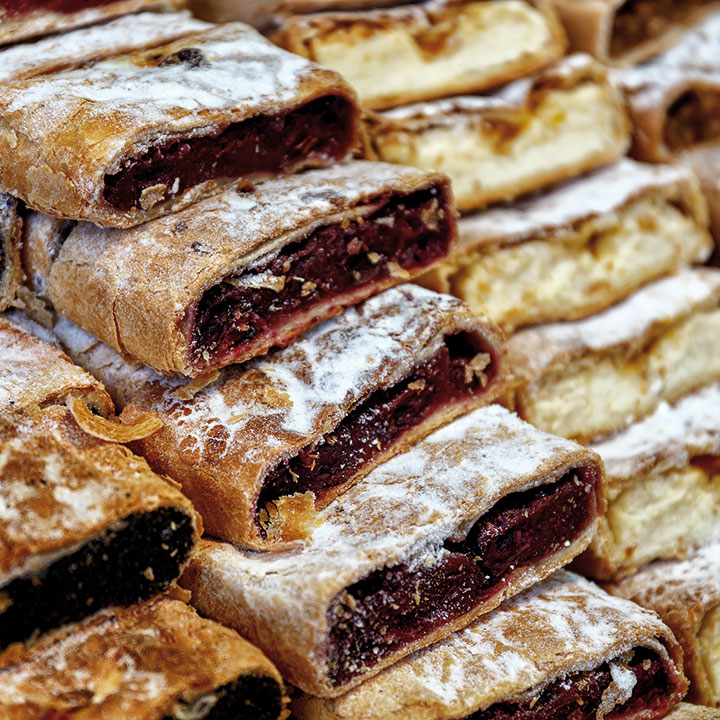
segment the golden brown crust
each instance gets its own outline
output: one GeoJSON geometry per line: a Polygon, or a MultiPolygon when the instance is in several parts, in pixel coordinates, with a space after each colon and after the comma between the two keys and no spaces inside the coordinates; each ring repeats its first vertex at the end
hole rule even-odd
{"type": "MultiPolygon", "coordinates": [[[[46,635],[30,647],[14,646],[0,655],[0,703],[6,720],[31,720],[42,717],[71,715],[79,720],[88,720],[101,717],[105,720],[161,720],[167,717],[189,717],[187,706],[238,680],[252,678],[263,679],[276,685],[277,694],[282,698],[283,686],[279,673],[263,654],[233,631],[214,622],[200,618],[191,608],[177,600],[162,597],[130,608],[101,613],[77,626],[46,635]]],[[[281,709],[277,720],[285,716],[281,709]]]]}
{"type": "Polygon", "coordinates": [[[718,709],[685,703],[681,703],[674,708],[665,716],[665,720],[720,720],[720,709],[718,709]]]}
{"type": "MultiPolygon", "coordinates": [[[[166,186],[161,196],[149,198],[146,209],[116,210],[104,197],[105,175],[117,172],[124,161],[142,153],[149,145],[191,135],[202,136],[250,118],[283,114],[321,97],[340,96],[354,108],[355,94],[338,74],[281,51],[249,27],[239,23],[220,26],[151,50],[102,61],[87,69],[63,72],[5,84],[0,102],[0,187],[26,202],[29,207],[57,217],[89,220],[105,226],[130,227],[181,209],[198,200],[234,184],[234,179],[209,180],[174,194],[166,186]],[[208,63],[193,68],[184,63],[164,63],[160,61],[191,46],[202,53],[208,63]],[[244,83],[229,83],[228,78],[247,77],[244,83]]],[[[350,146],[357,140],[356,117],[347,129],[350,146]]],[[[288,170],[323,164],[317,157],[288,170]]]]}
{"type": "Polygon", "coordinates": [[[21,244],[22,222],[17,211],[17,201],[9,195],[0,192],[0,311],[7,309],[15,300],[18,289],[22,283],[24,278],[21,260],[21,244]]]}

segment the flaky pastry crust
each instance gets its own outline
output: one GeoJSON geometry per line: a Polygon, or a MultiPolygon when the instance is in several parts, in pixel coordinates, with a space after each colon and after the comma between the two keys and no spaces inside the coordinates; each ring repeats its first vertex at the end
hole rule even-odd
{"type": "Polygon", "coordinates": [[[720,720],[720,709],[716,709],[708,707],[686,703],[680,703],[665,716],[665,720],[720,720]]]}
{"type": "Polygon", "coordinates": [[[21,263],[21,244],[22,222],[19,216],[16,199],[0,192],[0,311],[7,309],[15,300],[18,289],[23,281],[23,273],[21,263]]]}

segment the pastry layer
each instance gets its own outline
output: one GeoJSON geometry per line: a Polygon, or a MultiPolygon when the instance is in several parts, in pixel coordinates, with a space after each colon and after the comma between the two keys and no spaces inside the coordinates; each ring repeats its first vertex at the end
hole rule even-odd
{"type": "Polygon", "coordinates": [[[162,378],[143,367],[128,365],[117,354],[64,319],[55,328],[73,359],[103,379],[124,409],[122,419],[129,423],[147,411],[162,421],[162,429],[134,446],[158,472],[175,477],[202,513],[208,533],[243,546],[263,549],[283,541],[283,523],[293,524],[293,501],[308,510],[329,503],[373,468],[458,415],[492,401],[505,391],[506,377],[503,340],[494,323],[476,317],[457,300],[409,285],[383,292],[298,339],[293,345],[242,367],[233,366],[210,378],[185,385],[183,380],[162,378]]]}
{"type": "Polygon", "coordinates": [[[293,702],[293,711],[298,720],[382,720],[391,716],[409,720],[483,720],[572,718],[576,720],[660,718],[682,695],[687,685],[682,674],[681,651],[669,630],[653,614],[604,593],[598,587],[571,573],[559,572],[438,643],[409,656],[343,696],[331,700],[299,695],[293,702]]]}
{"type": "Polygon", "coordinates": [[[608,307],[649,282],[689,264],[707,261],[714,245],[707,229],[707,210],[697,181],[689,172],[666,166],[656,167],[625,161],[564,185],[514,206],[462,218],[459,222],[460,241],[456,252],[437,269],[422,277],[421,283],[441,292],[451,292],[477,311],[489,314],[508,332],[527,325],[580,318],[608,307]]]}
{"type": "Polygon", "coordinates": [[[0,133],[0,186],[23,200],[31,208],[61,218],[89,220],[104,226],[130,227],[181,209],[240,180],[246,183],[309,167],[323,166],[344,158],[357,141],[358,110],[354,93],[339,75],[278,49],[246,25],[240,23],[217,26],[150,50],[101,61],[86,67],[4,84],[0,110],[4,121],[0,133]]]}
{"type": "Polygon", "coordinates": [[[18,214],[17,201],[12,196],[0,193],[0,311],[7,309],[15,299],[18,289],[23,281],[23,275],[20,258],[22,222],[18,214]]]}
{"type": "Polygon", "coordinates": [[[698,635],[698,642],[700,653],[700,659],[705,668],[711,690],[716,700],[715,704],[720,708],[720,604],[709,611],[703,619],[698,635]]]}
{"type": "Polygon", "coordinates": [[[528,74],[543,67],[564,54],[565,39],[557,20],[546,3],[523,0],[460,1],[428,0],[424,3],[404,5],[396,8],[349,12],[330,12],[284,18],[272,38],[282,46],[341,73],[356,89],[364,106],[376,109],[485,89],[528,74]]]}
{"type": "Polygon", "coordinates": [[[39,717],[101,717],[105,720],[163,720],[192,720],[201,718],[211,720],[279,720],[285,716],[282,679],[273,665],[256,649],[231,630],[199,616],[183,602],[163,597],[131,608],[100,613],[91,620],[42,637],[28,647],[15,646],[0,656],[0,704],[13,720],[34,720],[39,717]]]}
{"type": "Polygon", "coordinates": [[[570,442],[540,433],[495,404],[453,421],[400,455],[384,463],[318,514],[301,549],[265,554],[243,552],[232,546],[206,541],[200,547],[183,579],[200,611],[240,630],[265,650],[291,682],[307,692],[334,698],[415,650],[442,639],[566,563],[588,544],[604,504],[604,473],[595,455],[570,442]]]}
{"type": "Polygon", "coordinates": [[[413,169],[359,161],[263,183],[252,192],[232,189],[175,214],[123,232],[113,232],[84,223],[75,228],[63,244],[50,270],[49,295],[57,310],[121,352],[166,373],[198,376],[233,363],[240,363],[292,342],[300,333],[373,294],[423,272],[447,254],[455,243],[456,226],[448,179],[413,169]]]}
{"type": "Polygon", "coordinates": [[[639,290],[630,298],[602,313],[582,321],[542,326],[519,332],[509,341],[511,364],[523,383],[516,392],[517,410],[524,419],[547,431],[574,438],[590,439],[615,432],[652,413],[662,401],[672,402],[693,391],[720,378],[720,311],[717,307],[720,288],[720,274],[711,270],[688,270],[639,290]]]}
{"type": "Polygon", "coordinates": [[[457,205],[462,212],[478,209],[492,202],[512,200],[522,194],[579,174],[621,157],[628,148],[629,132],[624,108],[617,91],[610,87],[603,72],[585,56],[575,56],[560,63],[530,81],[521,80],[490,96],[457,98],[401,108],[368,118],[371,153],[381,160],[441,171],[451,176],[457,205]]]}
{"type": "Polygon", "coordinates": [[[666,720],[720,720],[720,709],[716,709],[704,706],[694,705],[687,703],[680,703],[665,716],[666,720]]]}

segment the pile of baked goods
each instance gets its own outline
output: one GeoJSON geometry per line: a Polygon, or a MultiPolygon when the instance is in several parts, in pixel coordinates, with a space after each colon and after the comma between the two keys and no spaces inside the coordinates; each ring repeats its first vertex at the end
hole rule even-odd
{"type": "Polygon", "coordinates": [[[107,720],[660,720],[720,719],[720,271],[712,265],[720,235],[720,2],[640,0],[194,0],[189,9],[168,0],[0,0],[0,719],[107,720]]]}

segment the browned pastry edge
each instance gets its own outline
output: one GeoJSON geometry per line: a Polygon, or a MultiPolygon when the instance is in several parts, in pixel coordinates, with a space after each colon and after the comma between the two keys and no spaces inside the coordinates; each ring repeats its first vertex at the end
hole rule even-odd
{"type": "Polygon", "coordinates": [[[21,262],[21,244],[22,222],[18,214],[17,201],[9,195],[0,192],[0,255],[4,257],[4,267],[0,266],[0,311],[7,309],[13,302],[24,278],[21,262]]]}

